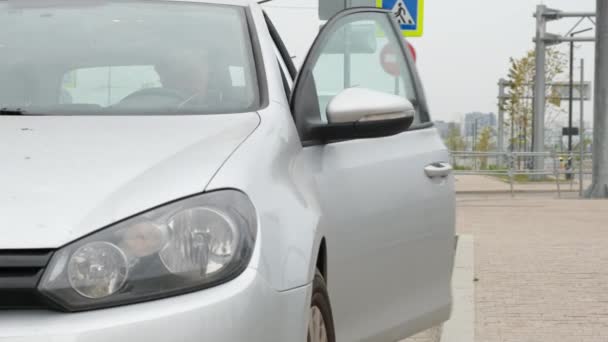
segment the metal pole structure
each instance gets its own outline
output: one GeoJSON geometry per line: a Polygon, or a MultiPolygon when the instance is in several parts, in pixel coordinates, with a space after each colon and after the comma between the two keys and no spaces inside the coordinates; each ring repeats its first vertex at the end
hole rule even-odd
{"type": "Polygon", "coordinates": [[[555,15],[555,19],[569,18],[578,17],[595,17],[597,13],[593,12],[557,12],[555,15]]]}
{"type": "Polygon", "coordinates": [[[511,124],[510,122],[511,129],[511,133],[509,145],[510,145],[510,151],[511,153],[514,152],[515,146],[515,125],[514,121],[513,114],[511,114],[511,124]]]}
{"type": "Polygon", "coordinates": [[[592,37],[584,37],[580,38],[568,37],[554,37],[551,41],[555,43],[572,42],[593,42],[596,40],[592,37]]]}
{"type": "Polygon", "coordinates": [[[597,0],[596,46],[596,57],[594,112],[594,120],[593,159],[593,183],[587,195],[592,198],[608,198],[608,2],[604,0],[597,0]]]}
{"type": "MultiPolygon", "coordinates": [[[[572,145],[573,135],[573,121],[574,99],[574,41],[570,41],[570,48],[569,91],[569,110],[568,133],[568,154],[569,156],[567,166],[567,170],[570,171],[566,175],[567,179],[573,180],[575,174],[571,173],[573,169],[572,156],[573,149],[572,145]]],[[[590,31],[592,28],[586,29],[571,33],[569,36],[573,38],[578,34],[590,31]]],[[[581,84],[581,94],[583,91],[583,84],[581,84]]]]}
{"type": "Polygon", "coordinates": [[[112,67],[109,67],[108,70],[108,94],[107,98],[108,106],[112,105],[112,67]]]}
{"type": "MultiPolygon", "coordinates": [[[[505,89],[507,81],[504,79],[500,79],[498,84],[499,86],[499,91],[498,120],[497,145],[497,149],[499,153],[505,152],[504,145],[504,119],[505,89]]],[[[502,168],[503,162],[502,157],[499,157],[498,162],[498,166],[502,168]]]]}
{"type": "MultiPolygon", "coordinates": [[[[363,6],[368,7],[376,7],[376,0],[318,0],[319,14],[319,18],[322,20],[327,20],[339,12],[347,8],[363,6]]],[[[273,0],[263,0],[258,3],[265,3],[273,0]]]]}
{"type": "MultiPolygon", "coordinates": [[[[536,21],[536,36],[534,40],[536,44],[534,92],[533,145],[532,151],[538,153],[534,161],[534,169],[544,171],[544,158],[540,155],[544,150],[544,127],[546,96],[546,54],[547,46],[567,42],[589,42],[596,41],[596,62],[603,61],[599,63],[596,70],[595,111],[595,118],[602,116],[594,132],[594,186],[589,191],[589,195],[608,197],[608,120],[607,115],[608,107],[608,22],[608,0],[605,5],[602,0],[597,0],[597,12],[565,12],[548,8],[544,5],[538,5],[535,15],[536,21]],[[579,22],[564,36],[547,33],[547,22],[560,19],[579,17],[579,22]],[[585,18],[597,26],[596,37],[573,37],[579,33],[586,32],[592,29],[573,32],[585,18]],[[597,17],[597,23],[591,19],[593,17],[597,17]],[[604,31],[602,33],[600,23],[602,23],[604,31]],[[602,85],[596,81],[601,78],[602,85]],[[599,147],[596,138],[599,137],[599,147]],[[604,42],[600,42],[600,38],[604,39],[604,42]],[[605,155],[598,157],[601,153],[605,155]],[[603,68],[598,67],[603,64],[603,68]]],[[[568,150],[570,158],[568,164],[570,172],[572,151],[572,135],[573,46],[571,45],[570,109],[569,118],[569,137],[568,150]]],[[[560,139],[560,144],[563,144],[563,139],[560,139]]]]}
{"type": "MultiPolygon", "coordinates": [[[[544,152],[544,130],[545,108],[546,95],[545,85],[546,81],[545,76],[546,48],[545,36],[546,32],[546,20],[544,15],[547,9],[546,5],[538,5],[536,15],[536,39],[535,62],[534,98],[533,102],[534,106],[533,129],[533,152],[541,153],[544,152]]],[[[534,170],[544,170],[544,157],[538,155],[534,160],[534,170]]]]}
{"type": "Polygon", "coordinates": [[[473,136],[473,151],[476,151],[477,149],[477,139],[478,119],[474,119],[473,136]]]}
{"type": "MultiPolygon", "coordinates": [[[[574,42],[570,42],[570,49],[569,82],[569,105],[568,138],[568,152],[571,156],[572,150],[572,136],[573,122],[574,88],[574,42]]],[[[568,170],[570,170],[572,166],[569,158],[568,166],[568,170]]],[[[567,179],[571,179],[571,174],[567,174],[567,179]]]]}
{"type": "Polygon", "coordinates": [[[350,25],[345,27],[344,33],[345,41],[344,61],[343,74],[344,88],[347,89],[351,87],[351,46],[350,42],[351,38],[351,29],[350,25]]]}
{"type": "Polygon", "coordinates": [[[584,154],[585,150],[584,135],[584,90],[583,92],[585,78],[584,73],[585,67],[584,63],[584,59],[581,59],[580,64],[581,71],[580,78],[581,83],[580,90],[580,112],[579,135],[580,164],[579,177],[579,193],[582,198],[584,194],[583,182],[584,180],[584,154]]]}

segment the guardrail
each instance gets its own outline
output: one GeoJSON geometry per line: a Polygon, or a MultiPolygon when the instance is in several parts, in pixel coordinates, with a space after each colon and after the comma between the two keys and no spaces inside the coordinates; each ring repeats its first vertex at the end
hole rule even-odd
{"type": "Polygon", "coordinates": [[[514,196],[515,179],[518,174],[540,179],[553,177],[559,198],[562,192],[561,186],[562,178],[570,181],[570,187],[573,191],[574,180],[578,174],[579,184],[579,195],[583,196],[583,189],[584,175],[592,175],[591,168],[591,153],[526,152],[476,152],[455,151],[451,153],[451,163],[454,167],[456,175],[474,175],[501,176],[508,179],[510,186],[510,194],[514,196]],[[544,158],[544,169],[535,169],[533,161],[538,158],[544,158]]]}

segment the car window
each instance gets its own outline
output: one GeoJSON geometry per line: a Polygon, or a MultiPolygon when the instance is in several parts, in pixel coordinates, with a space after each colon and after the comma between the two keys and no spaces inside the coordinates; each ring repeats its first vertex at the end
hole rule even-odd
{"type": "Polygon", "coordinates": [[[400,45],[405,44],[403,40],[396,34],[389,19],[383,13],[362,13],[345,17],[328,28],[330,31],[322,47],[312,70],[317,92],[319,110],[323,121],[327,122],[325,110],[331,99],[345,89],[352,87],[360,87],[405,97],[413,103],[417,103],[417,97],[412,76],[400,45]]]}
{"type": "Polygon", "coordinates": [[[63,75],[62,89],[59,100],[59,104],[93,104],[101,106],[110,106],[115,105],[126,98],[129,95],[144,89],[162,87],[160,77],[153,66],[150,65],[146,66],[125,66],[103,67],[86,68],[71,70],[63,75]]]}
{"type": "Polygon", "coordinates": [[[186,2],[163,2],[106,0],[92,6],[72,1],[50,6],[41,0],[32,0],[27,2],[0,2],[0,41],[5,47],[0,55],[0,107],[19,108],[29,113],[54,114],[95,114],[100,115],[166,113],[210,114],[254,111],[261,102],[251,40],[244,7],[186,2]]]}

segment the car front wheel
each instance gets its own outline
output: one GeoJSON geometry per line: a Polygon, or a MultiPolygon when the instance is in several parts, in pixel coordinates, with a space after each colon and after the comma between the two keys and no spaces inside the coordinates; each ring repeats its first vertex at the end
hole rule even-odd
{"type": "Polygon", "coordinates": [[[317,269],[313,283],[313,292],[310,310],[308,333],[308,342],[335,342],[335,334],[333,322],[333,318],[326,283],[321,273],[317,269]]]}

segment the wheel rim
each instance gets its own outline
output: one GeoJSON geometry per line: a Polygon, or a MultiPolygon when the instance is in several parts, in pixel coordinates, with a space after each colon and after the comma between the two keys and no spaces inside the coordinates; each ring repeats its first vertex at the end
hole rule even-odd
{"type": "Polygon", "coordinates": [[[308,342],[328,342],[328,338],[325,320],[321,311],[317,306],[313,306],[310,310],[310,317],[308,333],[308,342]]]}

